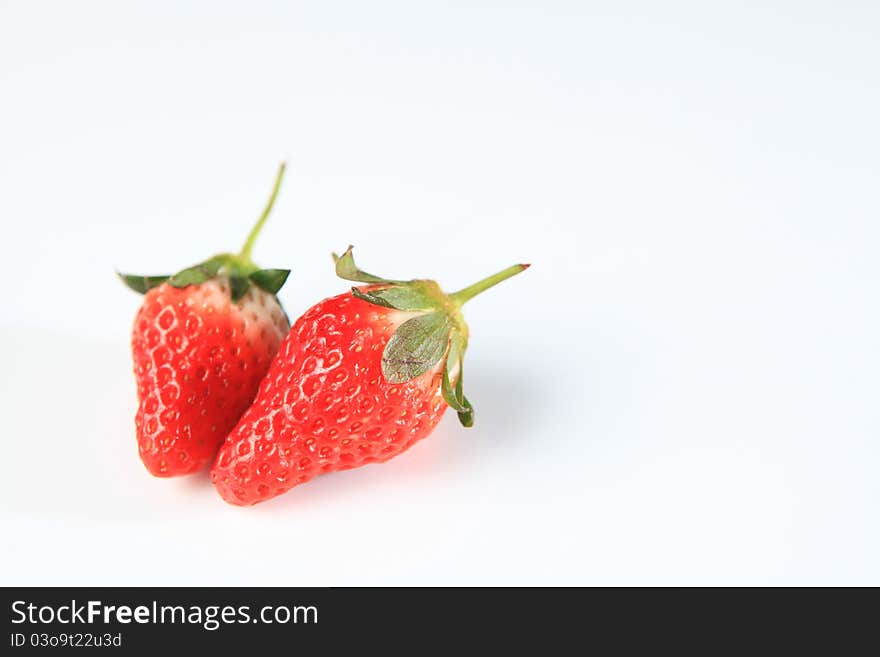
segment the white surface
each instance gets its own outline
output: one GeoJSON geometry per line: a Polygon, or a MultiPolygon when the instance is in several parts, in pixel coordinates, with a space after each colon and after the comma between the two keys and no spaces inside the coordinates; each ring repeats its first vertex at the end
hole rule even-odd
{"type": "Polygon", "coordinates": [[[773,8],[719,3],[456,3],[3,3],[0,9],[0,212],[4,225],[0,390],[4,463],[0,495],[0,580],[5,584],[880,584],[880,381],[878,285],[880,11],[876,3],[774,3],[773,8]],[[452,290],[519,260],[534,267],[470,304],[469,396],[477,406],[477,427],[464,431],[449,414],[433,436],[391,463],[321,478],[252,510],[225,506],[204,477],[170,481],[150,479],[137,458],[133,428],[134,392],[126,341],[138,298],[113,278],[113,268],[149,273],[173,270],[240,243],[261,206],[280,158],[291,164],[280,201],[255,253],[258,263],[295,269],[281,297],[292,316],[346,286],[332,276],[328,253],[352,243],[364,268],[397,277],[432,276],[452,290]]]}

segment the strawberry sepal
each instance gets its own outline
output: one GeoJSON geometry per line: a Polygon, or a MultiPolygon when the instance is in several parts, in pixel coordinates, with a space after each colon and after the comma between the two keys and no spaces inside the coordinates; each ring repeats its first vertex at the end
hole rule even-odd
{"type": "Polygon", "coordinates": [[[290,273],[290,269],[261,269],[251,273],[248,277],[256,286],[269,293],[275,295],[285,283],[290,273]]]}
{"type": "Polygon", "coordinates": [[[391,383],[403,383],[417,377],[434,368],[447,352],[452,326],[448,316],[440,311],[415,316],[401,324],[386,344],[382,357],[382,372],[386,380],[391,383]]]}
{"type": "Polygon", "coordinates": [[[381,278],[365,272],[359,269],[355,264],[352,253],[353,247],[350,244],[341,256],[334,253],[332,255],[335,265],[335,271],[337,276],[346,280],[363,283],[391,283],[400,282],[381,278]]]}
{"type": "Polygon", "coordinates": [[[225,260],[223,256],[216,256],[204,262],[185,269],[173,275],[168,281],[170,285],[176,288],[182,288],[192,285],[198,285],[205,282],[210,279],[216,277],[225,260]]]}
{"type": "Polygon", "coordinates": [[[157,287],[167,281],[171,277],[168,275],[147,276],[127,274],[116,272],[118,276],[127,287],[140,294],[144,294],[154,287],[157,287]]]}
{"type": "Polygon", "coordinates": [[[441,310],[443,305],[436,294],[431,294],[427,289],[419,289],[432,281],[414,281],[405,283],[396,283],[388,287],[371,288],[363,291],[355,287],[351,289],[354,296],[372,304],[408,312],[417,311],[423,311],[428,312],[441,310]]]}

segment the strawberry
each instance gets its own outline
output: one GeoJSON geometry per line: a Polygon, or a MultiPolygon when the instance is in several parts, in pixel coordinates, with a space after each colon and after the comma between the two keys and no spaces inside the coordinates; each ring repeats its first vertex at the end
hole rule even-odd
{"type": "Polygon", "coordinates": [[[396,281],[375,277],[356,268],[350,248],[340,257],[334,256],[338,276],[367,285],[319,302],[298,319],[281,346],[254,401],[219,450],[210,476],[223,499],[235,505],[250,505],[276,496],[318,475],[389,460],[431,433],[450,405],[465,427],[473,424],[473,408],[462,392],[462,361],[468,341],[468,329],[461,312],[462,305],[478,293],[524,270],[529,265],[515,265],[449,296],[432,280],[396,281]]]}
{"type": "Polygon", "coordinates": [[[281,164],[269,202],[239,254],[220,254],[171,276],[140,276],[118,274],[129,287],[146,296],[135,318],[131,341],[137,387],[138,405],[135,422],[139,454],[148,471],[155,476],[166,477],[193,473],[211,463],[220,444],[251,402],[290,324],[275,295],[287,279],[290,270],[260,269],[250,260],[252,247],[273,206],[285,168],[281,164]]]}

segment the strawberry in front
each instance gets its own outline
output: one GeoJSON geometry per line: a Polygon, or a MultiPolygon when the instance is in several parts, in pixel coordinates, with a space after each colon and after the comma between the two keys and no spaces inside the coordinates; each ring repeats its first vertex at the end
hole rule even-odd
{"type": "Polygon", "coordinates": [[[272,498],[317,475],[390,460],[433,432],[448,406],[454,409],[464,427],[473,424],[473,408],[463,393],[463,360],[469,332],[461,312],[462,305],[484,290],[528,268],[517,264],[457,293],[446,295],[433,280],[394,281],[373,276],[356,268],[350,248],[335,261],[338,276],[364,285],[316,304],[298,319],[281,345],[254,401],[221,447],[212,470],[212,480],[223,499],[235,505],[250,505],[272,498]]]}

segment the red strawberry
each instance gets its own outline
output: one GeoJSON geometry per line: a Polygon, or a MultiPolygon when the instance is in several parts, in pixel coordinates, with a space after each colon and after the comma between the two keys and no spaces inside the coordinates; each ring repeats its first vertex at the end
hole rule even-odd
{"type": "Polygon", "coordinates": [[[446,296],[433,280],[391,281],[366,274],[355,267],[350,248],[335,261],[338,276],[368,285],[318,303],[298,319],[282,345],[254,401],[221,447],[210,475],[221,496],[231,504],[250,505],[276,496],[318,475],[391,459],[431,433],[449,404],[456,410],[463,425],[472,426],[473,409],[462,393],[462,361],[469,333],[461,312],[462,305],[478,293],[524,270],[529,265],[516,265],[459,292],[446,296]]]}
{"type": "Polygon", "coordinates": [[[253,399],[261,382],[290,324],[275,295],[287,278],[289,270],[261,270],[251,261],[251,249],[274,204],[285,168],[282,163],[270,200],[239,254],[221,254],[171,276],[146,277],[120,274],[125,284],[146,296],[133,324],[132,349],[139,404],[135,421],[140,457],[151,474],[162,477],[189,474],[211,463],[220,444],[253,399]]]}

